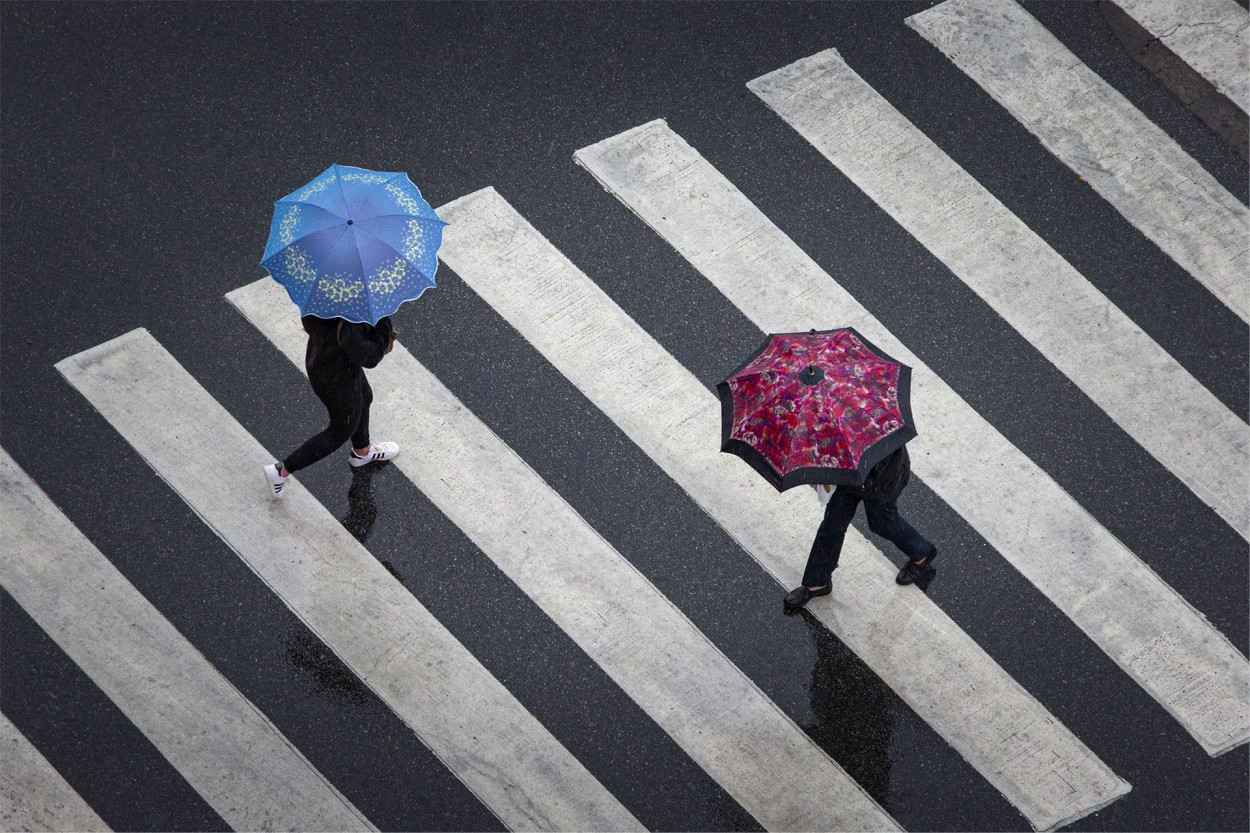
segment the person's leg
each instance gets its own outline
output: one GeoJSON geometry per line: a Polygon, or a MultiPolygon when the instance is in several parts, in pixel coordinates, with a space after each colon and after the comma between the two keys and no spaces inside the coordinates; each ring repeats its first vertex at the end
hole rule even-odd
{"type": "Polygon", "coordinates": [[[837,488],[826,507],[823,519],[814,539],[802,580],[804,586],[811,590],[829,585],[832,572],[837,566],[846,531],[862,497],[842,488],[837,488]]]}
{"type": "Polygon", "coordinates": [[[865,501],[865,507],[869,528],[875,533],[891,541],[913,562],[919,563],[927,561],[935,551],[935,547],[908,523],[898,512],[896,502],[880,503],[865,501]]]}
{"type": "Polygon", "coordinates": [[[909,559],[896,575],[896,584],[908,585],[920,582],[922,589],[928,585],[924,578],[933,576],[932,563],[937,554],[937,548],[921,535],[899,514],[895,503],[865,503],[870,529],[895,543],[909,559]]]}
{"type": "Polygon", "coordinates": [[[371,388],[366,377],[362,372],[360,383],[360,414],[354,431],[351,437],[353,450],[362,457],[368,454],[370,447],[369,416],[371,403],[373,399],[371,388]]]}
{"type": "Polygon", "coordinates": [[[353,384],[343,390],[315,391],[326,407],[330,421],[327,428],[309,439],[283,460],[283,474],[288,475],[319,461],[343,445],[355,433],[361,413],[361,399],[359,385],[353,384]]]}
{"type": "Polygon", "coordinates": [[[361,413],[352,437],[352,452],[349,456],[350,466],[358,467],[381,461],[389,461],[399,453],[399,446],[393,442],[371,442],[369,432],[369,414],[373,396],[368,381],[362,374],[360,383],[361,397],[361,413]]]}

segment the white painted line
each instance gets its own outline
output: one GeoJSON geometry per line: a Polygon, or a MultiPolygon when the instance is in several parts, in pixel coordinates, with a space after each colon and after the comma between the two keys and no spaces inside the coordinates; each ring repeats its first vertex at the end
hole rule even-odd
{"type": "MultiPolygon", "coordinates": [[[[822,509],[808,489],[779,494],[739,460],[719,452],[720,406],[717,399],[491,188],[442,206],[438,213],[450,222],[441,252],[444,261],[649,455],[787,589],[797,584],[822,509]]],[[[829,600],[816,600],[807,608],[838,636],[1040,830],[1078,819],[1129,791],[1127,786],[1030,696],[923,594],[894,584],[895,568],[852,528],[829,600]]]]}
{"type": "Polygon", "coordinates": [[[1245,742],[1250,734],[1250,670],[1244,657],[1196,611],[1094,519],[1050,477],[987,422],[759,211],[749,200],[663,122],[653,122],[577,152],[577,158],[626,205],[668,241],[765,333],[852,325],[893,357],[913,367],[912,407],[921,434],[910,444],[914,469],[924,481],[1130,675],[1157,699],[1213,755],[1245,742]]]}
{"type": "Polygon", "coordinates": [[[1244,112],[1250,111],[1250,14],[1234,0],[1114,0],[1115,4],[1230,100],[1244,112]]]}
{"type": "Polygon", "coordinates": [[[1250,537],[1250,428],[1055,251],[898,112],[844,63],[835,50],[828,50],[750,82],[748,86],[980,296],[1147,451],[1244,537],[1250,537]]]}
{"type": "Polygon", "coordinates": [[[58,363],[57,367],[190,507],[269,585],[291,610],[408,724],[454,774],[513,830],[641,830],[641,824],[323,507],[294,480],[288,485],[281,501],[269,499],[258,471],[272,457],[144,330],[138,329],[58,363]]]}
{"type": "Polygon", "coordinates": [[[17,729],[8,718],[0,713],[0,757],[4,762],[0,767],[0,831],[109,831],[109,827],[85,802],[43,756],[17,729]]]}
{"type": "MultiPolygon", "coordinates": [[[[400,344],[370,375],[375,396],[370,425],[376,438],[397,441],[403,450],[394,463],[710,775],[768,830],[877,830],[902,829],[646,579],[496,435],[400,344]]],[[[275,281],[266,278],[227,294],[227,298],[297,366],[302,367],[307,338],[285,293],[275,281]]]]}
{"type": "MultiPolygon", "coordinates": [[[[1250,320],[1250,275],[1245,264],[1250,245],[1250,212],[1166,134],[1068,50],[1013,0],[949,0],[911,17],[906,22],[936,46],[1034,134],[1059,159],[1088,182],[1113,207],[1244,320],[1250,320]]],[[[812,99],[795,88],[786,93],[779,89],[776,94],[812,99]]],[[[828,105],[820,120],[828,121],[828,105]]],[[[842,113],[851,108],[835,106],[842,113]]]]}
{"type": "Polygon", "coordinates": [[[236,689],[109,562],[4,451],[0,450],[0,524],[7,540],[0,558],[0,582],[21,606],[110,699],[228,824],[239,830],[376,830],[298,751],[270,721],[236,689]]]}

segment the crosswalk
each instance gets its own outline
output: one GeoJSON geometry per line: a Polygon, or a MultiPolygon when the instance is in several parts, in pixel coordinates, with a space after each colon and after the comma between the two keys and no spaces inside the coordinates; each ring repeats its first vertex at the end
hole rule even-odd
{"type": "Polygon", "coordinates": [[[1167,47],[1244,112],[1250,112],[1250,12],[1233,0],[1196,0],[1183,4],[1162,0],[1115,0],[1116,4],[1133,18],[1149,33],[1163,42],[1167,47]],[[1197,20],[1203,25],[1191,25],[1197,20]]]}
{"type": "MultiPolygon", "coordinates": [[[[749,87],[872,197],[1109,414],[1127,432],[1240,531],[1250,526],[1250,504],[1241,480],[1241,461],[1250,451],[1250,432],[1242,422],[1070,265],[860,79],[835,52],[825,52],[750,82],[749,87]],[[1152,406],[1158,389],[1178,392],[1177,408],[1164,413],[1152,406]],[[1178,436],[1177,421],[1204,426],[1204,431],[1178,436]]],[[[1231,224],[1250,227],[1244,218],[1231,224]]]]}
{"type": "MultiPolygon", "coordinates": [[[[883,830],[895,825],[845,774],[711,645],[696,629],[569,506],[401,346],[373,375],[378,388],[376,429],[416,452],[397,459],[397,466],[624,689],[637,702],[756,818],[770,829],[883,830]],[[812,789],[793,793],[785,785],[807,780],[812,789]],[[519,498],[505,505],[496,499],[501,491],[519,498]]],[[[281,290],[273,281],[263,280],[231,293],[230,300],[296,364],[301,364],[305,336],[297,321],[284,312],[281,290]]]]}
{"type": "Polygon", "coordinates": [[[1030,130],[1055,154],[1147,236],[1244,320],[1250,320],[1250,279],[1244,266],[1250,244],[1250,212],[1155,125],[1070,53],[1014,0],[949,0],[910,18],[906,22],[937,46],[1030,130]]]}
{"type": "Polygon", "coordinates": [[[4,526],[14,540],[1,560],[3,586],[118,705],[223,818],[238,829],[368,830],[373,828],[317,773],[275,728],[212,667],[76,529],[6,454],[0,451],[4,526]]]}
{"type": "MultiPolygon", "coordinates": [[[[806,551],[799,537],[819,524],[819,506],[803,493],[783,494],[781,513],[771,487],[725,455],[691,455],[688,449],[718,447],[720,403],[498,197],[481,191],[442,208],[456,230],[445,237],[445,259],[468,284],[481,293],[636,442],[784,586],[802,569],[806,551]]],[[[812,610],[1041,830],[1085,814],[1128,788],[1009,678],[923,596],[899,592],[880,554],[861,537],[851,536],[835,588],[835,607],[812,610]],[[1025,748],[1008,741],[1022,724],[1030,727],[1035,742],[1025,748]],[[964,671],[957,679],[946,672],[952,662],[964,671]]]]}
{"type": "Polygon", "coordinates": [[[27,739],[17,729],[7,717],[0,715],[0,741],[3,745],[5,766],[0,769],[0,826],[5,830],[51,830],[106,831],[110,829],[27,739]]]}
{"type": "Polygon", "coordinates": [[[824,321],[849,321],[885,351],[913,367],[916,418],[938,429],[915,441],[914,470],[977,527],[978,531],[1178,717],[1204,746],[1215,753],[1244,740],[1248,731],[1242,687],[1246,661],[1206,622],[1025,458],[944,385],[900,342],[846,295],[731,185],[663,124],[650,124],[597,144],[578,156],[608,188],[669,240],[765,332],[796,332],[816,314],[824,321]],[[1142,656],[1160,657],[1151,642],[1181,640],[1188,647],[1171,655],[1172,661],[1133,665],[1142,656]],[[988,452],[970,461],[962,448],[941,441],[958,435],[988,452]],[[1210,700],[1197,701],[1187,681],[1197,673],[1210,700]],[[1012,515],[1000,511],[1003,496],[1018,504],[1012,515]],[[1083,581],[1074,584],[1069,577],[1079,572],[1083,581]],[[757,291],[770,283],[770,293],[757,291]]]}
{"type": "Polygon", "coordinates": [[[449,633],[308,493],[290,487],[281,504],[257,504],[248,486],[256,481],[255,472],[232,461],[270,457],[160,345],[140,330],[63,361],[58,368],[134,447],[140,455],[351,669],[380,696],[504,822],[514,829],[638,830],[638,822],[449,633]]]}
{"type": "MultiPolygon", "coordinates": [[[[809,255],[668,121],[657,118],[596,138],[562,163],[607,190],[612,212],[676,254],[761,333],[851,325],[913,368],[913,404],[921,434],[910,446],[917,479],[1121,675],[1147,694],[1203,758],[1228,760],[1250,740],[1250,664],[1234,642],[928,364],[809,255]]],[[[296,478],[281,501],[268,500],[259,467],[274,455],[154,334],[139,328],[62,359],[55,369],[170,491],[460,784],[479,811],[511,830],[636,830],[648,827],[642,808],[494,669],[296,478]]],[[[417,354],[402,341],[371,375],[374,434],[402,445],[393,467],[743,814],[724,824],[774,830],[904,830],[882,788],[862,781],[802,721],[616,545],[417,354]]],[[[1244,542],[1250,535],[1250,428],[1132,319],[856,73],[832,48],[740,82],[978,297],[1244,542]]],[[[232,829],[368,830],[384,829],[130,582],[6,451],[0,451],[0,585],[232,829]]],[[[806,488],[779,494],[718,446],[720,406],[713,391],[601,286],[594,266],[573,261],[501,191],[485,186],[436,209],[448,224],[440,257],[450,272],[546,364],[542,371],[565,380],[774,582],[777,599],[798,580],[821,509],[806,488]]],[[[812,624],[837,638],[1018,817],[1020,829],[1055,830],[1151,790],[1151,783],[1130,782],[1084,734],[1088,718],[1064,715],[1013,677],[1012,666],[925,592],[893,584],[894,565],[873,539],[850,529],[832,595],[808,606],[812,624]]],[[[1011,0],[948,0],[900,22],[945,54],[1133,225],[1244,321],[1250,314],[1250,213],[1192,159],[1011,0]]],[[[0,715],[0,823],[6,829],[109,829],[107,808],[92,806],[7,716],[0,715]]],[[[272,349],[266,361],[301,369],[305,336],[284,292],[268,277],[221,297],[272,349]]],[[[1242,107],[1229,62],[1185,58],[1242,107]]],[[[1209,44],[1245,39],[1236,12],[1212,1],[1230,23],[1201,33],[1209,44]]],[[[1123,0],[1126,11],[1158,29],[1174,23],[1146,0],[1123,0]]],[[[1213,562],[1246,558],[1242,550],[1204,554],[1213,562]]]]}

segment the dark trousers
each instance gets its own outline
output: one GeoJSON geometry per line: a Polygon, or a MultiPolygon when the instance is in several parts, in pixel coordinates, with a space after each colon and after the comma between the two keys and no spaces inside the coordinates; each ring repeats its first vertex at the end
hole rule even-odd
{"type": "Polygon", "coordinates": [[[837,566],[846,531],[861,500],[863,500],[870,530],[894,543],[910,560],[919,561],[934,553],[934,545],[917,532],[898,512],[895,500],[884,503],[864,499],[860,495],[839,486],[831,497],[813,543],[802,580],[803,586],[820,587],[830,583],[832,572],[837,566]]]}
{"type": "Polygon", "coordinates": [[[326,429],[311,438],[283,460],[286,470],[292,473],[308,466],[329,455],[350,438],[353,448],[363,448],[369,445],[369,411],[373,393],[362,371],[355,382],[331,389],[313,390],[328,410],[330,422],[326,429]]]}

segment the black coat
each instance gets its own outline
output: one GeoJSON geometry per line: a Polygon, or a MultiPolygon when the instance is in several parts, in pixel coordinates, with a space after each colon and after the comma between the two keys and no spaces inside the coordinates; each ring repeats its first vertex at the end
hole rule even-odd
{"type": "Polygon", "coordinates": [[[862,487],[846,486],[842,487],[862,496],[864,500],[879,503],[888,503],[896,500],[910,481],[910,463],[906,446],[902,446],[871,469],[862,487]]]}
{"type": "Polygon", "coordinates": [[[390,344],[393,327],[389,317],[382,317],[375,326],[351,323],[339,318],[325,319],[305,315],[301,320],[305,330],[309,335],[305,362],[309,380],[314,390],[320,394],[342,391],[356,384],[363,373],[363,368],[373,368],[380,362],[390,344]]]}

